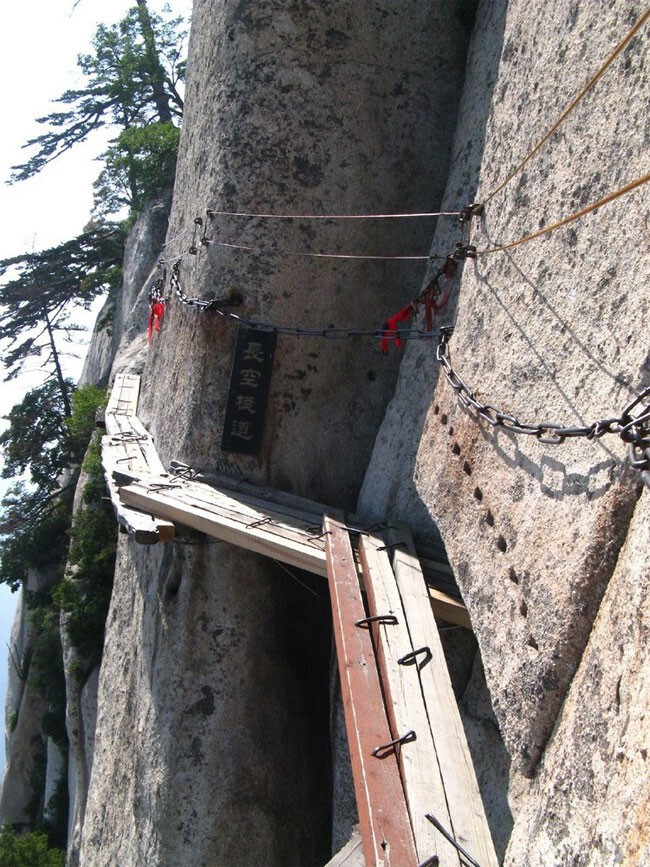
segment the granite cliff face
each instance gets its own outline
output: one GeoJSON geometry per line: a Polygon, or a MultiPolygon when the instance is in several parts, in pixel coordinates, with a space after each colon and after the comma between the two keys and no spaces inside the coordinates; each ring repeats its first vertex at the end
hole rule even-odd
{"type": "MultiPolygon", "coordinates": [[[[637,555],[647,528],[647,491],[625,461],[625,446],[616,435],[549,446],[550,428],[539,439],[495,427],[461,407],[428,348],[413,343],[405,353],[395,394],[381,428],[360,499],[363,512],[409,519],[425,531],[431,519],[437,523],[472,618],[496,721],[511,760],[510,793],[515,825],[506,860],[510,864],[643,864],[647,841],[637,828],[648,797],[645,747],[647,706],[643,668],[628,650],[642,642],[643,615],[633,602],[647,581],[648,563],[637,555]],[[625,602],[619,595],[628,581],[635,589],[625,602]]],[[[500,190],[500,184],[552,125],[642,13],[638,4],[622,2],[603,7],[557,2],[534,8],[524,3],[481,5],[470,52],[445,205],[486,201],[484,217],[474,221],[472,241],[481,251],[515,241],[599,200],[647,172],[647,33],[641,32],[533,158],[500,190]]],[[[553,422],[582,428],[597,420],[618,417],[629,400],[649,384],[650,370],[644,315],[648,308],[648,262],[643,243],[648,217],[648,189],[644,186],[563,228],[525,244],[466,261],[447,320],[456,326],[449,343],[452,365],[481,402],[527,424],[553,422]]],[[[454,232],[440,225],[433,249],[451,249],[454,232]]]]}
{"type": "MultiPolygon", "coordinates": [[[[319,214],[421,212],[486,202],[470,231],[479,256],[460,261],[440,323],[455,325],[449,344],[451,363],[480,402],[522,422],[578,427],[616,416],[650,381],[646,185],[559,229],[515,247],[488,253],[590,205],[647,172],[647,24],[528,163],[500,187],[643,13],[639,2],[485,0],[479,3],[346,2],[196,2],[192,24],[185,118],[164,258],[190,299],[242,297],[241,316],[288,326],[374,329],[420,292],[437,261],[322,259],[293,253],[448,254],[460,238],[457,220],[417,221],[270,220],[205,214],[208,207],[220,212],[319,214]]],[[[103,381],[123,369],[143,374],[140,415],[154,435],[161,456],[356,510],[369,520],[404,519],[422,541],[443,542],[471,617],[475,636],[455,628],[441,633],[498,851],[507,865],[636,865],[648,861],[648,709],[647,622],[649,498],[616,435],[551,444],[551,427],[536,438],[491,425],[460,406],[436,359],[436,341],[411,341],[382,355],[374,341],[278,337],[262,453],[253,458],[219,449],[236,331],[222,318],[170,298],[161,333],[146,345],[147,295],[167,218],[163,207],[144,216],[130,241],[131,262],[110,341],[97,338],[83,378],[103,381]]],[[[144,548],[122,536],[95,702],[70,712],[70,732],[81,712],[69,862],[84,865],[324,865],[352,829],[349,780],[330,756],[337,709],[330,706],[330,618],[326,587],[317,579],[196,534],[181,532],[176,543],[144,548]]]]}
{"type": "MultiPolygon", "coordinates": [[[[364,226],[364,221],[206,218],[206,211],[355,214],[428,210],[442,195],[461,85],[467,33],[452,4],[376,3],[196,3],[194,9],[183,134],[167,246],[163,254],[168,270],[180,259],[178,279],[187,298],[243,298],[237,313],[250,318],[312,329],[336,325],[369,330],[408,298],[415,270],[413,261],[333,259],[287,255],[299,251],[378,255],[426,255],[430,231],[426,223],[364,226]],[[254,247],[255,251],[198,243],[197,216],[213,242],[254,247]]],[[[80,848],[81,864],[180,864],[190,856],[193,864],[319,864],[330,859],[332,806],[329,716],[330,620],[324,582],[284,571],[271,561],[191,536],[165,548],[145,549],[121,543],[108,635],[100,678],[95,752],[80,848]]],[[[397,370],[398,355],[384,359],[371,341],[278,337],[262,453],[254,458],[219,450],[236,331],[215,313],[202,312],[173,298],[145,361],[140,415],[152,432],[164,463],[175,459],[352,509],[397,370]]]]}

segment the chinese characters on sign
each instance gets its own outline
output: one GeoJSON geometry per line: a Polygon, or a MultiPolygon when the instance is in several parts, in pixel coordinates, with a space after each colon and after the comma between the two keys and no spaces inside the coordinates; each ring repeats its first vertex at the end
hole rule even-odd
{"type": "Polygon", "coordinates": [[[223,451],[255,455],[260,454],[273,362],[276,339],[276,333],[246,328],[240,328],[235,349],[221,447],[223,451]]]}

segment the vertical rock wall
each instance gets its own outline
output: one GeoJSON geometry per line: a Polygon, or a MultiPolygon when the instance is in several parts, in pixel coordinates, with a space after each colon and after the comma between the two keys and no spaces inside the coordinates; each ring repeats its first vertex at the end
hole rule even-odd
{"type": "MultiPolygon", "coordinates": [[[[454,392],[437,368],[434,346],[410,345],[405,352],[396,392],[379,434],[359,504],[364,513],[408,518],[422,534],[440,530],[473,621],[496,717],[515,770],[532,777],[546,748],[548,756],[528,797],[520,777],[513,773],[513,806],[525,805],[508,856],[510,864],[638,863],[631,840],[640,819],[635,805],[640,783],[625,794],[628,767],[644,768],[639,732],[630,736],[629,750],[614,744],[627,719],[641,722],[647,711],[644,671],[607,631],[617,631],[621,615],[612,596],[601,606],[608,583],[645,582],[648,563],[627,553],[636,545],[628,528],[640,495],[642,510],[649,495],[625,461],[626,448],[617,436],[569,440],[557,446],[478,421],[458,405],[454,392]],[[618,835],[605,818],[615,813],[626,817],[618,835]],[[588,703],[587,694],[602,684],[608,694],[588,703]],[[616,678],[633,686],[616,698],[616,678]],[[607,826],[600,838],[595,830],[599,821],[607,826]]],[[[483,219],[473,222],[473,242],[480,251],[523,237],[581,209],[647,173],[648,134],[647,25],[544,146],[500,192],[494,191],[544,134],[644,11],[638,2],[528,4],[480,3],[444,205],[450,208],[488,199],[483,219]]],[[[579,427],[617,415],[650,381],[646,318],[649,306],[647,240],[649,191],[646,185],[566,227],[516,248],[466,261],[453,286],[454,304],[441,319],[456,326],[449,346],[454,367],[480,400],[525,423],[550,422],[579,427]]],[[[437,251],[453,249],[458,230],[440,225],[432,245],[437,251]]],[[[629,640],[642,646],[643,625],[630,613],[629,640]]]]}
{"type": "MultiPolygon", "coordinates": [[[[255,319],[311,328],[337,325],[375,329],[410,297],[422,265],[395,261],[310,258],[285,254],[296,252],[385,255],[427,254],[431,224],[216,218],[208,225],[212,239],[256,248],[259,253],[209,245],[188,256],[194,221],[208,207],[229,211],[342,214],[436,210],[444,184],[463,71],[466,33],[453,3],[264,2],[196,0],[193,18],[184,123],[166,257],[169,268],[181,254],[180,281],[188,297],[210,298],[239,293],[245,302],[236,312],[255,319]]],[[[328,719],[329,605],[323,583],[281,569],[272,562],[194,535],[162,548],[146,549],[121,541],[100,684],[96,740],[80,855],[83,866],[114,865],[323,864],[330,855],[331,792],[328,719]]],[[[275,485],[337,505],[353,506],[396,372],[397,357],[383,358],[373,342],[278,338],[263,449],[259,459],[220,453],[220,444],[235,334],[217,315],[186,308],[172,298],[145,366],[140,414],[154,433],[161,456],[275,485]]]]}
{"type": "MultiPolygon", "coordinates": [[[[444,186],[464,62],[464,34],[453,3],[301,3],[197,2],[194,11],[186,112],[166,258],[186,252],[191,242],[193,220],[211,206],[217,210],[293,214],[353,214],[435,210],[444,186]]],[[[330,502],[353,506],[395,371],[395,359],[383,360],[372,340],[334,341],[280,337],[262,459],[224,458],[219,451],[235,330],[217,317],[173,304],[164,335],[154,348],[147,370],[145,401],[165,456],[211,464],[330,502]],[[169,404],[170,385],[184,398],[169,404]]],[[[421,221],[272,220],[216,217],[209,225],[214,240],[257,248],[258,253],[213,245],[181,260],[180,279],[188,296],[225,298],[236,291],[245,301],[236,313],[263,321],[308,328],[332,325],[374,330],[409,297],[423,266],[420,262],[322,259],[288,255],[297,252],[387,256],[427,254],[431,225],[421,221]]]]}

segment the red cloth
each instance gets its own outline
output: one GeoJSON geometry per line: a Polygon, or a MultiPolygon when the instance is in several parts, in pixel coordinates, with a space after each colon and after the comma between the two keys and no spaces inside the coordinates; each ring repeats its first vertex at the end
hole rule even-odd
{"type": "Polygon", "coordinates": [[[383,328],[383,335],[380,344],[381,350],[384,354],[388,351],[389,341],[394,340],[396,347],[401,347],[403,341],[395,334],[398,324],[411,318],[416,308],[413,303],[409,303],[392,317],[385,322],[383,328]]]}
{"type": "Polygon", "coordinates": [[[164,313],[164,302],[159,300],[159,301],[152,302],[150,310],[148,329],[148,340],[151,342],[154,326],[157,333],[159,332],[164,313]]]}

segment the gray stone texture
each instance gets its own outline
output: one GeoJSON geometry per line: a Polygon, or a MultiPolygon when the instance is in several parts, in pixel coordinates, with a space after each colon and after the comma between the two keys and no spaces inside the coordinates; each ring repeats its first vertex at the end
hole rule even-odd
{"type": "MultiPolygon", "coordinates": [[[[96,741],[80,851],[82,865],[307,865],[325,863],[330,856],[331,790],[329,712],[330,607],[323,580],[288,573],[261,557],[195,537],[162,548],[140,548],[122,537],[99,685],[96,741]]],[[[193,16],[184,123],[168,245],[162,254],[169,266],[191,245],[194,218],[207,209],[337,214],[434,210],[443,191],[461,83],[467,34],[453,4],[325,2],[199,2],[193,16]]],[[[222,454],[219,447],[236,331],[216,315],[184,307],[174,297],[168,304],[162,332],[152,342],[144,369],[140,415],[152,431],[162,457],[267,483],[339,506],[353,506],[397,370],[398,356],[383,358],[375,342],[278,339],[264,443],[259,459],[222,454]]],[[[181,259],[180,280],[188,297],[243,296],[239,314],[260,320],[313,328],[331,325],[374,329],[411,297],[414,263],[304,258],[279,253],[301,251],[387,255],[428,253],[430,222],[264,221],[217,217],[209,227],[212,238],[261,249],[259,254],[211,245],[181,259]]],[[[120,352],[112,371],[125,363],[120,352]]]]}
{"type": "Polygon", "coordinates": [[[643,865],[650,857],[648,813],[650,802],[650,775],[648,771],[648,719],[650,715],[650,663],[647,652],[650,624],[647,601],[650,590],[648,555],[650,548],[650,497],[645,493],[636,509],[618,564],[610,581],[584,653],[536,777],[518,816],[505,861],[506,867],[545,867],[549,865],[643,865]]]}
{"type": "MultiPolygon", "coordinates": [[[[452,389],[436,368],[434,344],[408,346],[395,394],[378,437],[360,500],[361,511],[409,519],[419,533],[431,534],[436,521],[474,624],[495,714],[515,769],[530,777],[551,734],[617,560],[639,492],[638,479],[625,465],[625,447],[615,435],[597,441],[571,440],[557,447],[490,427],[459,407],[452,389]]],[[[650,379],[646,318],[648,309],[647,186],[568,226],[518,248],[465,262],[454,288],[454,303],[440,320],[456,326],[450,345],[452,361],[462,378],[487,402],[525,422],[553,421],[577,426],[619,415],[624,406],[650,379]]],[[[481,3],[471,48],[451,171],[444,202],[448,208],[486,199],[552,124],[642,12],[637,2],[571,3],[481,3]]],[[[473,240],[480,250],[524,236],[595,201],[648,171],[646,37],[635,40],[526,168],[488,202],[484,218],[474,226],[473,240]]],[[[439,225],[432,247],[439,251],[451,250],[458,234],[454,225],[439,225]]]]}
{"type": "MultiPolygon", "coordinates": [[[[34,672],[30,665],[34,630],[22,590],[13,620],[9,645],[8,682],[5,700],[5,745],[6,763],[0,793],[0,823],[26,825],[43,809],[43,792],[39,791],[39,781],[46,785],[48,770],[48,739],[43,730],[42,720],[48,706],[34,683],[34,672]]],[[[52,570],[30,570],[25,586],[28,592],[42,591],[53,584],[52,570]]]]}
{"type": "Polygon", "coordinates": [[[130,232],[127,240],[124,259],[122,284],[115,297],[108,297],[98,315],[94,331],[85,360],[79,384],[89,383],[107,385],[111,375],[120,371],[112,370],[113,364],[119,355],[121,367],[128,365],[130,372],[139,372],[143,367],[147,349],[146,336],[149,312],[149,291],[157,275],[155,267],[166,235],[171,197],[171,191],[146,205],[130,232]]]}

